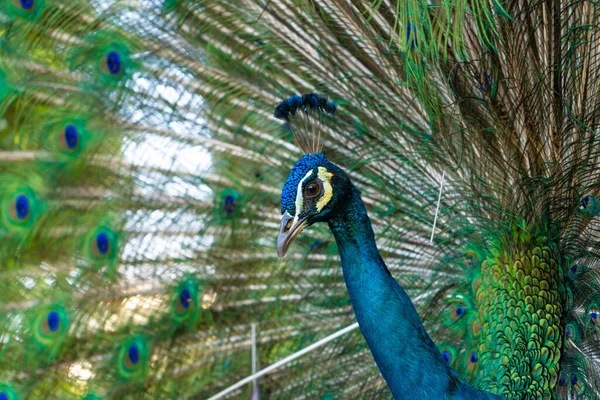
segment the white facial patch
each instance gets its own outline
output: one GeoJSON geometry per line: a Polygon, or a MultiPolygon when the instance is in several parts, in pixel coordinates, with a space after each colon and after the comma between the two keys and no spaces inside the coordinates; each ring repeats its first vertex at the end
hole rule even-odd
{"type": "Polygon", "coordinates": [[[298,220],[298,217],[302,209],[303,205],[303,191],[302,189],[304,181],[305,181],[312,176],[313,172],[311,169],[300,181],[297,188],[297,195],[295,201],[295,215],[294,217],[292,226],[295,226],[298,220]]]}

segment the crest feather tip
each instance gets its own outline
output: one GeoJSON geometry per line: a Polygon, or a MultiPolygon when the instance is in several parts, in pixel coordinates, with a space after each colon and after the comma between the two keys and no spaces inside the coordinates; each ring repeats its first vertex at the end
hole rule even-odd
{"type": "Polygon", "coordinates": [[[337,109],[337,103],[328,100],[327,96],[312,93],[308,93],[301,96],[294,95],[281,102],[276,106],[274,114],[276,118],[284,120],[289,123],[296,142],[305,154],[313,154],[322,152],[321,133],[321,124],[322,116],[334,115],[337,109]]]}

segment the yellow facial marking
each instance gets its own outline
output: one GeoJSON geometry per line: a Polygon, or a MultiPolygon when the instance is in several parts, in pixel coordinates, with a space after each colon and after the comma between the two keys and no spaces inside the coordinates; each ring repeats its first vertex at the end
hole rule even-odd
{"type": "Polygon", "coordinates": [[[333,189],[330,181],[333,175],[327,169],[323,167],[318,167],[318,178],[322,181],[323,185],[324,193],[318,201],[316,205],[317,211],[319,212],[328,204],[332,197],[333,193],[333,189]]]}

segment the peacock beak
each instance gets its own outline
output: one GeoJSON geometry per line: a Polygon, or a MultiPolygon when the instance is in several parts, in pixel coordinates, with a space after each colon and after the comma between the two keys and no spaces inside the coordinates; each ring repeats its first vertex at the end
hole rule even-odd
{"type": "Polygon", "coordinates": [[[285,255],[289,247],[293,241],[307,225],[306,218],[299,219],[298,218],[294,224],[294,217],[292,216],[286,211],[283,215],[281,220],[280,231],[277,242],[277,255],[281,258],[285,255]]]}

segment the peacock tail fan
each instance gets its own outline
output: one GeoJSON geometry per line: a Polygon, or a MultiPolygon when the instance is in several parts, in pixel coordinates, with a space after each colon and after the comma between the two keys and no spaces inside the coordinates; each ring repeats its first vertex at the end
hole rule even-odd
{"type": "MultiPolygon", "coordinates": [[[[598,184],[598,5],[589,3],[470,0],[442,3],[386,1],[177,0],[119,1],[1,0],[0,13],[0,398],[96,399],[207,398],[252,373],[252,324],[256,322],[259,368],[267,366],[354,322],[335,242],[325,226],[315,225],[297,240],[285,261],[276,258],[275,239],[279,228],[281,187],[290,169],[307,146],[297,139],[297,125],[319,130],[324,153],[350,175],[368,209],[379,249],[390,271],[411,297],[441,354],[466,382],[509,398],[597,398],[599,353],[598,184]],[[296,121],[277,120],[273,109],[282,102],[297,107],[310,92],[324,94],[336,113],[315,123],[300,112],[296,121]]],[[[388,398],[389,392],[358,329],[259,379],[260,396],[271,398],[388,398]]],[[[250,386],[233,392],[232,397],[250,396],[250,386]]]]}

